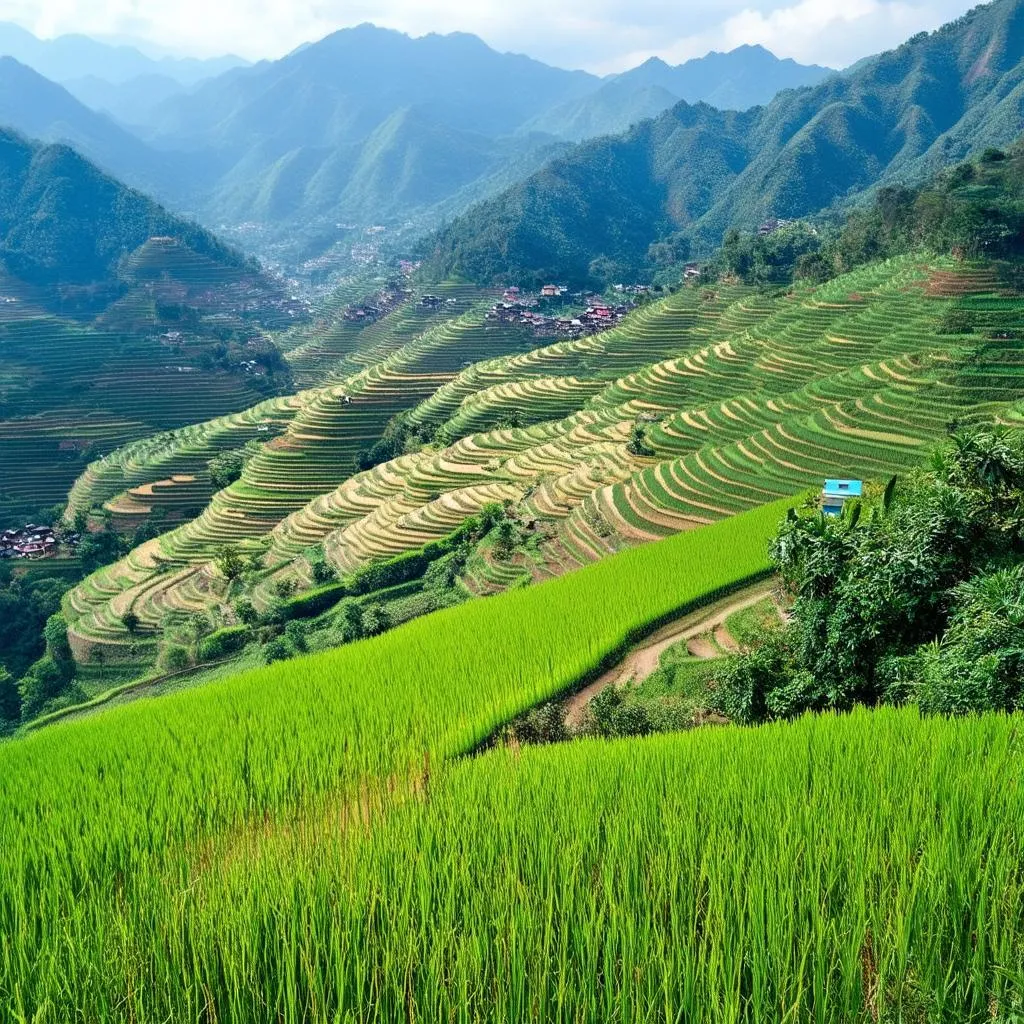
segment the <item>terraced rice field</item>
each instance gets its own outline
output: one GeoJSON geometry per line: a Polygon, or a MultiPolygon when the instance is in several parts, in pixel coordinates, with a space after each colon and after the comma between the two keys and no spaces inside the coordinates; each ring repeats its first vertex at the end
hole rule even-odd
{"type": "Polygon", "coordinates": [[[307,548],[321,544],[328,560],[342,573],[444,536],[489,501],[512,501],[526,518],[547,524],[540,565],[475,565],[472,590],[487,593],[527,574],[537,578],[582,566],[620,548],[697,527],[784,496],[819,487],[827,475],[879,479],[914,465],[954,423],[976,420],[1018,421],[1024,382],[1016,343],[988,338],[1020,313],[998,296],[992,271],[907,257],[862,269],[821,287],[768,295],[739,287],[687,290],[642,309],[607,334],[486,358],[486,329],[471,314],[433,329],[345,382],[307,394],[284,432],[250,463],[241,483],[216,496],[202,516],[83,585],[72,597],[68,615],[78,642],[124,643],[116,612],[129,604],[154,635],[169,606],[193,607],[217,594],[220,582],[208,563],[217,545],[258,538],[274,573],[263,593],[284,577],[308,585],[307,548]],[[413,422],[438,427],[453,444],[431,447],[353,476],[354,452],[400,408],[412,408],[413,422]],[[943,315],[953,302],[974,304],[985,318],[982,335],[939,335],[943,315]],[[644,427],[646,455],[636,454],[626,445],[636,424],[644,427]]]}
{"type": "Polygon", "coordinates": [[[782,502],[602,562],[544,585],[443,611],[373,639],[45,729],[0,747],[0,1019],[35,1022],[277,1021],[281,1024],[417,1021],[562,1022],[655,1021],[752,1024],[784,1020],[844,1024],[935,1020],[971,1024],[1014,1021],[1023,986],[1024,894],[1020,729],[1012,715],[922,719],[913,708],[806,717],[793,724],[481,751],[487,739],[522,711],[599,675],[639,636],[767,571],[767,543],[790,503],[782,502]]]}

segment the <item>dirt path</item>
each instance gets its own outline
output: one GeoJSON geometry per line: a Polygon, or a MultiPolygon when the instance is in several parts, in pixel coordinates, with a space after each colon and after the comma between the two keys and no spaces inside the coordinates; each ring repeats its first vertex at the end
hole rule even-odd
{"type": "Polygon", "coordinates": [[[642,681],[658,669],[662,653],[681,641],[687,641],[688,652],[695,657],[708,659],[722,655],[720,648],[734,651],[739,647],[724,627],[725,620],[735,613],[746,609],[772,596],[774,583],[764,582],[710,605],[699,609],[663,627],[630,651],[623,660],[592,683],[570,696],[565,703],[567,726],[574,727],[579,725],[585,707],[598,692],[609,684],[622,686],[631,681],[642,681]],[[719,647],[704,637],[713,633],[719,647]]]}

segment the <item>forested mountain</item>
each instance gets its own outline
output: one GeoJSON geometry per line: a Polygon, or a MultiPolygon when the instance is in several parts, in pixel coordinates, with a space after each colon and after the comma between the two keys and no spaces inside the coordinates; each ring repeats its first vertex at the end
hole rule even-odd
{"type": "Polygon", "coordinates": [[[272,143],[254,149],[222,178],[217,186],[216,215],[229,220],[255,219],[276,224],[296,223],[313,219],[342,219],[364,224],[402,220],[414,213],[455,199],[463,189],[478,189],[477,198],[516,179],[502,178],[490,189],[489,182],[514,166],[524,178],[565,147],[544,135],[527,138],[494,138],[480,133],[454,128],[435,119],[427,108],[416,106],[399,109],[361,141],[335,146],[308,147],[274,158],[272,143]]]}
{"type": "Polygon", "coordinates": [[[5,22],[0,24],[0,55],[11,56],[49,78],[60,83],[91,76],[116,84],[125,83],[140,76],[159,75],[168,77],[184,85],[190,85],[247,63],[234,55],[209,59],[163,57],[155,60],[132,46],[110,44],[82,35],[64,35],[51,40],[40,39],[16,24],[5,22]]]}
{"type": "Polygon", "coordinates": [[[833,73],[829,68],[801,65],[790,59],[780,60],[761,46],[741,46],[727,53],[712,53],[674,67],[655,57],[627,72],[611,77],[594,93],[544,112],[528,124],[530,128],[575,141],[622,132],[642,120],[654,117],[683,100],[690,103],[706,103],[722,110],[744,110],[768,103],[782,90],[816,84],[833,73]]]}
{"type": "Polygon", "coordinates": [[[496,137],[509,134],[540,110],[591,91],[600,80],[583,72],[562,71],[523,56],[497,53],[473,35],[429,35],[417,40],[398,32],[364,25],[335,33],[280,60],[233,71],[162,107],[149,136],[169,148],[212,148],[240,159],[258,145],[275,158],[312,146],[338,146],[364,139],[397,111],[415,105],[427,108],[435,119],[452,128],[496,137]]]}
{"type": "Polygon", "coordinates": [[[102,43],[87,61],[73,56],[51,69],[44,56],[68,50],[74,39],[44,43],[0,30],[0,45],[51,70],[63,87],[9,58],[0,61],[0,123],[49,142],[69,142],[110,173],[215,226],[259,222],[274,238],[294,240],[307,233],[328,237],[339,222],[425,230],[531,175],[573,141],[614,133],[661,113],[683,98],[717,97],[727,105],[743,106],[828,72],[779,60],[760,48],[746,47],[729,54],[713,54],[673,69],[657,60],[610,79],[555,68],[523,56],[495,52],[474,35],[412,37],[365,25],[339,32],[277,60],[233,69],[196,85],[185,70],[138,55],[134,63],[118,51],[108,73],[94,67],[102,43]]]}
{"type": "Polygon", "coordinates": [[[244,258],[198,226],[174,216],[144,195],[122,185],[66,145],[49,145],[33,142],[9,130],[0,130],[0,258],[7,272],[31,286],[44,289],[106,283],[118,278],[120,262],[152,237],[172,237],[197,254],[218,265],[241,270],[248,268],[244,258]]]}
{"type": "Polygon", "coordinates": [[[477,207],[436,236],[429,246],[439,273],[462,273],[479,280],[544,278],[555,272],[576,281],[603,276],[603,270],[627,277],[645,262],[648,245],[660,237],[683,234],[682,249],[692,238],[699,250],[713,248],[729,226],[750,227],[770,216],[786,218],[809,214],[895,177],[912,180],[990,146],[1008,145],[1024,128],[1024,0],[996,0],[932,34],[919,34],[898,49],[861,63],[847,75],[833,76],[816,87],[783,92],[769,106],[738,115],[683,104],[617,138],[584,144],[505,193],[477,207]]]}
{"type": "Polygon", "coordinates": [[[411,37],[366,25],[339,32],[276,61],[230,72],[183,94],[174,95],[149,113],[145,136],[156,148],[200,154],[217,182],[205,188],[198,209],[210,223],[254,219],[282,230],[300,224],[346,220],[358,223],[438,223],[442,214],[462,211],[468,202],[488,195],[529,174],[558,151],[554,143],[606,134],[657,114],[694,91],[739,96],[739,82],[761,75],[761,98],[769,99],[777,87],[824,74],[752,49],[708,57],[668,71],[675,93],[647,82],[650,67],[606,81],[589,74],[553,68],[523,56],[497,53],[473,35],[411,37]]]}

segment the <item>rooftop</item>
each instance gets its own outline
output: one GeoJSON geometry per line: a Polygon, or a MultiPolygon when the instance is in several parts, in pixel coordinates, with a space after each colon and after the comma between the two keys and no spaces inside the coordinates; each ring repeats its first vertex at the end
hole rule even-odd
{"type": "Polygon", "coordinates": [[[838,479],[826,479],[823,494],[827,496],[852,497],[861,497],[863,490],[863,484],[861,480],[838,479]]]}

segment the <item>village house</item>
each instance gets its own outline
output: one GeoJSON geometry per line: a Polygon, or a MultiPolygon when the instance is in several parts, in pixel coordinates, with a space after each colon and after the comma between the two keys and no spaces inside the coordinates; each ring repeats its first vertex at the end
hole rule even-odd
{"type": "Polygon", "coordinates": [[[821,507],[824,514],[830,516],[840,516],[847,501],[862,497],[863,489],[862,481],[843,479],[827,479],[821,495],[821,507]]]}
{"type": "Polygon", "coordinates": [[[771,235],[790,224],[790,220],[772,217],[764,221],[759,227],[757,233],[761,237],[766,237],[771,235]]]}
{"type": "Polygon", "coordinates": [[[51,527],[30,523],[19,529],[7,529],[0,536],[0,559],[37,559],[56,554],[58,547],[58,541],[51,527]]]}

